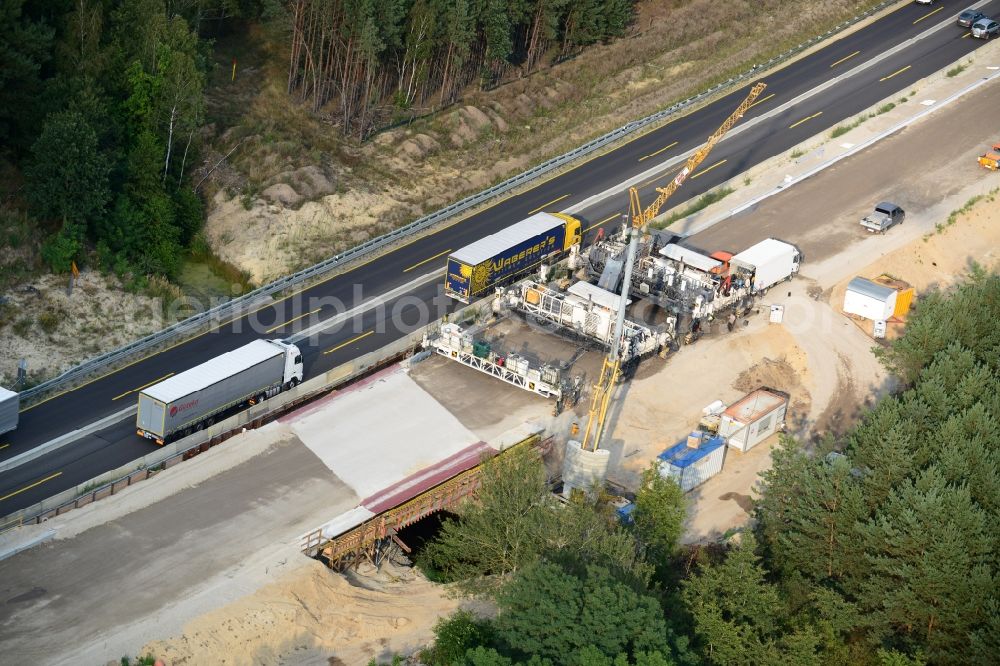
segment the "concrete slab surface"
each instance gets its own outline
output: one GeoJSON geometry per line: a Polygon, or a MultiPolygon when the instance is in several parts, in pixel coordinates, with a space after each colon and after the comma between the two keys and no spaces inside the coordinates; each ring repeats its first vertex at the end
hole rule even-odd
{"type": "Polygon", "coordinates": [[[363,383],[335,393],[319,401],[302,413],[294,413],[281,419],[321,461],[361,497],[367,497],[479,441],[477,437],[397,365],[375,375],[363,383]]]}

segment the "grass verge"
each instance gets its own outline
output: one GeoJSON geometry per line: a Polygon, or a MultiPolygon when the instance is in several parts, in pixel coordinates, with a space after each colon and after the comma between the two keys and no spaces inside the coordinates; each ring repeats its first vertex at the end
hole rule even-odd
{"type": "Polygon", "coordinates": [[[1000,188],[995,188],[986,194],[973,196],[960,208],[951,212],[945,222],[935,224],[935,234],[942,234],[946,228],[954,224],[959,216],[969,212],[976,204],[983,200],[987,200],[989,202],[993,202],[996,194],[1000,192],[1000,188]]]}
{"type": "Polygon", "coordinates": [[[669,216],[661,222],[654,224],[654,227],[658,229],[665,229],[677,221],[694,214],[723,199],[735,191],[731,187],[723,186],[715,190],[709,191],[700,197],[687,207],[669,216]]]}
{"type": "Polygon", "coordinates": [[[831,131],[831,138],[837,138],[851,131],[869,119],[874,117],[877,114],[870,114],[864,115],[864,114],[854,119],[855,120],[845,125],[838,126],[831,131]]]}

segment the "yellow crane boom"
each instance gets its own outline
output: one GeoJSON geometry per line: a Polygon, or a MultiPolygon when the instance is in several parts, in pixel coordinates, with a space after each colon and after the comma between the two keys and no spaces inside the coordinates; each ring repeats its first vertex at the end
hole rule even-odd
{"type": "Polygon", "coordinates": [[[737,123],[765,89],[767,84],[759,82],[753,86],[744,100],[708,139],[704,145],[691,155],[684,166],[664,188],[657,188],[658,196],[645,210],[641,208],[637,191],[634,187],[629,189],[632,224],[634,228],[641,228],[645,226],[656,216],[663,205],[670,197],[683,183],[690,174],[696,169],[728,131],[737,123]]]}
{"type": "Polygon", "coordinates": [[[707,156],[724,135],[738,122],[766,87],[765,83],[759,82],[753,86],[744,100],[708,139],[705,144],[689,157],[684,166],[664,188],[656,188],[659,194],[655,201],[643,210],[637,189],[633,186],[629,190],[631,226],[630,240],[623,277],[622,293],[612,347],[608,356],[604,359],[601,375],[594,389],[586,427],[581,442],[582,450],[592,451],[597,449],[601,440],[614,387],[621,372],[621,362],[619,346],[623,332],[625,307],[627,302],[638,232],[656,216],[663,205],[707,156]]]}

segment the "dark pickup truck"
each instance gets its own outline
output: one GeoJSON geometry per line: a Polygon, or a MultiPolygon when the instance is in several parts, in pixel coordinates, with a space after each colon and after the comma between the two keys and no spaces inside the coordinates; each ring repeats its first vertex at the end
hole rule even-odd
{"type": "Polygon", "coordinates": [[[862,227],[873,233],[883,233],[894,225],[903,223],[905,217],[905,213],[903,209],[897,205],[889,202],[880,202],[875,208],[873,212],[862,219],[860,223],[862,227]]]}

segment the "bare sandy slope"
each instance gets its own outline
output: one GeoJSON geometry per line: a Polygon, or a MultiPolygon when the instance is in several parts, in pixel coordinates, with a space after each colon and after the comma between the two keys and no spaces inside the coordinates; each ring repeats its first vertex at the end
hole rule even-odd
{"type": "Polygon", "coordinates": [[[19,359],[26,359],[30,375],[49,378],[85,360],[117,348],[163,328],[166,324],[161,299],[127,292],[117,278],[102,275],[95,271],[83,271],[71,295],[67,292],[68,276],[46,275],[5,293],[7,318],[5,325],[0,325],[0,385],[11,386],[16,375],[19,359]]]}

